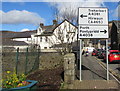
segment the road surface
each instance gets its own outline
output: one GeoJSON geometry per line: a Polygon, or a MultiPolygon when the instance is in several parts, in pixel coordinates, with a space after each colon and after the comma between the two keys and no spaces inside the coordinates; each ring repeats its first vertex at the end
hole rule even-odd
{"type": "MultiPolygon", "coordinates": [[[[103,61],[99,60],[97,60],[97,58],[93,56],[87,56],[89,57],[82,56],[82,77],[81,75],[83,81],[84,80],[106,80],[107,78],[107,73],[104,67],[102,67],[104,66],[99,63],[103,61]]],[[[110,80],[116,80],[112,77],[114,76],[109,75],[110,80]]],[[[79,71],[78,69],[77,71],[77,76],[79,80],[79,71]]],[[[111,66],[114,67],[116,66],[111,66]]],[[[78,68],[79,69],[79,65],[78,68]]]]}

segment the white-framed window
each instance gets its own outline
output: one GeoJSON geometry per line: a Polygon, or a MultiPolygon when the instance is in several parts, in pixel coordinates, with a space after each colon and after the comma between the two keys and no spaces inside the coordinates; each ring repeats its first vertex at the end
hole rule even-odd
{"type": "Polygon", "coordinates": [[[45,37],[45,41],[48,42],[48,37],[45,37]]]}
{"type": "Polygon", "coordinates": [[[42,37],[40,37],[40,42],[42,42],[42,37]]]}

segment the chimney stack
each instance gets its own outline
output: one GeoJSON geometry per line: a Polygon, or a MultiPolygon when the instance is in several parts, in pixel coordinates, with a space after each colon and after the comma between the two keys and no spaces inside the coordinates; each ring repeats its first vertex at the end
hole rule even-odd
{"type": "Polygon", "coordinates": [[[40,23],[40,24],[41,29],[44,25],[43,23],[40,23]]]}
{"type": "Polygon", "coordinates": [[[57,25],[57,20],[53,20],[53,25],[57,25]]]}

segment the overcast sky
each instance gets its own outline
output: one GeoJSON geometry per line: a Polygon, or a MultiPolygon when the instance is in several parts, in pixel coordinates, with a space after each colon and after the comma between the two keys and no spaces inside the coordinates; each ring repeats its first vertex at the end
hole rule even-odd
{"type": "MultiPolygon", "coordinates": [[[[119,10],[120,6],[117,0],[109,0],[109,2],[104,0],[99,0],[99,2],[96,2],[96,0],[66,0],[66,2],[61,2],[58,0],[55,2],[56,0],[52,0],[50,1],[54,1],[54,4],[53,2],[49,2],[50,0],[43,0],[45,1],[39,0],[34,0],[34,2],[29,2],[29,0],[4,0],[4,2],[2,2],[2,7],[0,11],[0,20],[2,20],[1,25],[2,25],[2,29],[1,27],[0,30],[20,31],[24,29],[34,30],[38,27],[40,23],[44,23],[46,25],[50,25],[52,24],[53,16],[52,6],[56,5],[58,6],[54,6],[59,10],[59,14],[63,15],[62,14],[63,12],[67,7],[67,11],[66,12],[70,13],[69,7],[73,8],[73,10],[77,10],[79,6],[80,7],[107,7],[109,10],[109,21],[116,20],[118,20],[120,13],[119,15],[120,8],[119,10]],[[68,1],[70,2],[67,2],[68,1]]],[[[77,16],[77,13],[73,15],[77,16]]]]}

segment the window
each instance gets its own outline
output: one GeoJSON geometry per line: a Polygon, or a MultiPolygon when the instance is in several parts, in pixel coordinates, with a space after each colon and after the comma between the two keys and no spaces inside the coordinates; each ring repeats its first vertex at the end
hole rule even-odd
{"type": "Polygon", "coordinates": [[[58,39],[61,40],[61,36],[59,35],[58,34],[58,39]]]}
{"type": "Polygon", "coordinates": [[[58,34],[62,34],[62,33],[59,29],[58,34]]]}
{"type": "Polygon", "coordinates": [[[42,37],[40,37],[40,42],[42,42],[42,37]]]}
{"type": "Polygon", "coordinates": [[[120,52],[111,52],[111,54],[120,54],[120,52]]]}
{"type": "Polygon", "coordinates": [[[66,34],[66,38],[69,38],[69,36],[70,35],[66,34]]]}
{"type": "Polygon", "coordinates": [[[44,49],[47,49],[47,47],[44,47],[44,49]]]}
{"type": "Polygon", "coordinates": [[[45,41],[47,42],[48,41],[48,37],[46,37],[45,41]]]}

